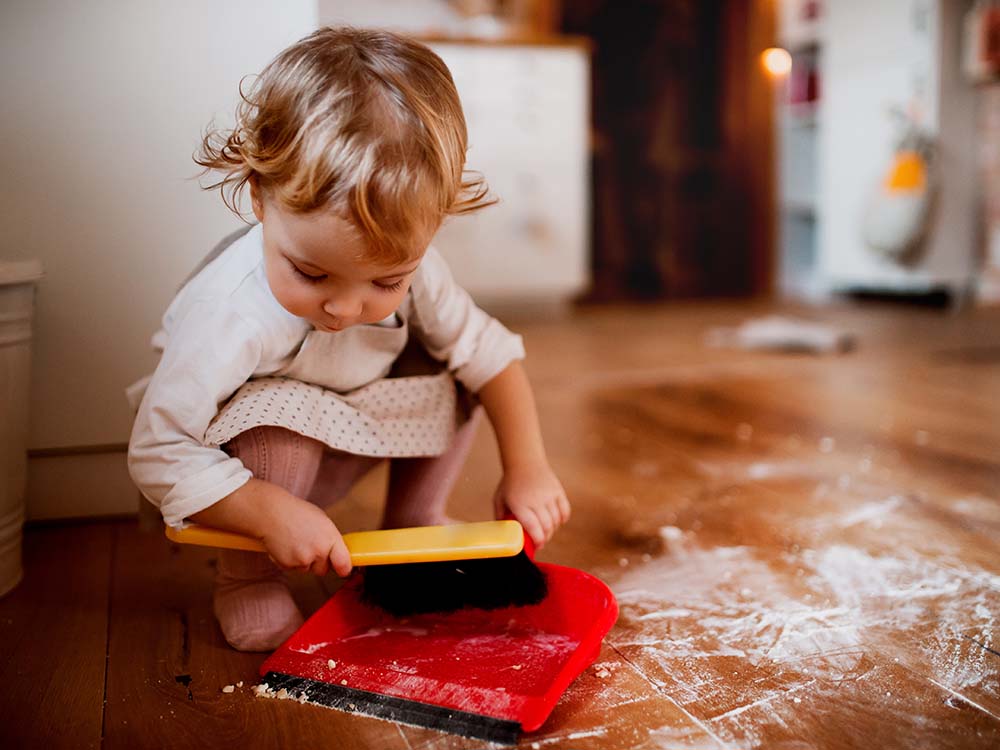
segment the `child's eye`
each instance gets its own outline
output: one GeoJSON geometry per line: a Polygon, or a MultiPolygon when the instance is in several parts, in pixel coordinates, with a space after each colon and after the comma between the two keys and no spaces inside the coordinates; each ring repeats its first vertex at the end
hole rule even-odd
{"type": "Polygon", "coordinates": [[[292,263],[293,272],[298,276],[311,283],[316,283],[326,278],[326,275],[317,275],[315,276],[307,274],[299,269],[299,268],[292,263]]]}
{"type": "Polygon", "coordinates": [[[390,292],[397,291],[404,284],[404,279],[400,279],[394,283],[388,284],[375,282],[375,286],[381,290],[386,292],[390,292]]]}

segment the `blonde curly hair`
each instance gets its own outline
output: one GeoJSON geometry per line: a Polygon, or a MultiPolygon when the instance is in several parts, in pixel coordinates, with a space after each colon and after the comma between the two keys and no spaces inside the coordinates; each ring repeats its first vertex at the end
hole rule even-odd
{"type": "Polygon", "coordinates": [[[413,255],[412,238],[427,230],[434,231],[445,216],[476,210],[492,203],[484,180],[479,175],[466,176],[467,129],[458,94],[450,73],[443,61],[425,45],[390,32],[349,28],[322,28],[283,51],[260,73],[247,93],[241,88],[234,129],[208,129],[194,160],[208,172],[219,171],[222,177],[204,188],[219,189],[226,204],[240,216],[239,197],[248,184],[289,210],[301,213],[330,209],[353,224],[365,238],[373,258],[388,263],[403,262],[413,255]]]}

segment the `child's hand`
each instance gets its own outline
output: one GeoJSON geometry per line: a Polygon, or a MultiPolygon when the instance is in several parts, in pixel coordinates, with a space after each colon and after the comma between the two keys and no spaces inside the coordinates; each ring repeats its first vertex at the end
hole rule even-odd
{"type": "Polygon", "coordinates": [[[283,497],[273,497],[267,505],[259,527],[262,540],[273,560],[281,567],[308,571],[318,575],[325,575],[332,568],[338,575],[345,577],[350,573],[352,565],[349,552],[340,533],[326,513],[311,503],[275,487],[283,497]]]}
{"type": "Polygon", "coordinates": [[[508,508],[522,525],[537,547],[541,548],[552,536],[559,526],[569,520],[570,506],[563,487],[546,462],[535,465],[515,468],[506,472],[494,496],[496,515],[500,519],[508,508]]]}

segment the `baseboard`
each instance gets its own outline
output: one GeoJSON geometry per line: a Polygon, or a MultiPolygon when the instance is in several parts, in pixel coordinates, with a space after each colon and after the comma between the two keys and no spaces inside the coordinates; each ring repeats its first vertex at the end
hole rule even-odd
{"type": "Polygon", "coordinates": [[[110,450],[106,452],[62,453],[48,451],[40,455],[29,455],[27,464],[26,517],[28,521],[109,516],[137,513],[140,495],[128,475],[125,450],[110,450]]]}

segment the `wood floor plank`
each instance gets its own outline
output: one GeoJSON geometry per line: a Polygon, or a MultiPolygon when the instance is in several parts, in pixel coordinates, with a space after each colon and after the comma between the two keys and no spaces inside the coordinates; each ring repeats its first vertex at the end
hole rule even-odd
{"type": "Polygon", "coordinates": [[[111,563],[113,524],[98,523],[81,526],[65,526],[31,529],[26,536],[24,554],[25,577],[19,587],[0,600],[0,743],[5,747],[99,748],[101,739],[106,653],[109,572],[111,563]]]}

